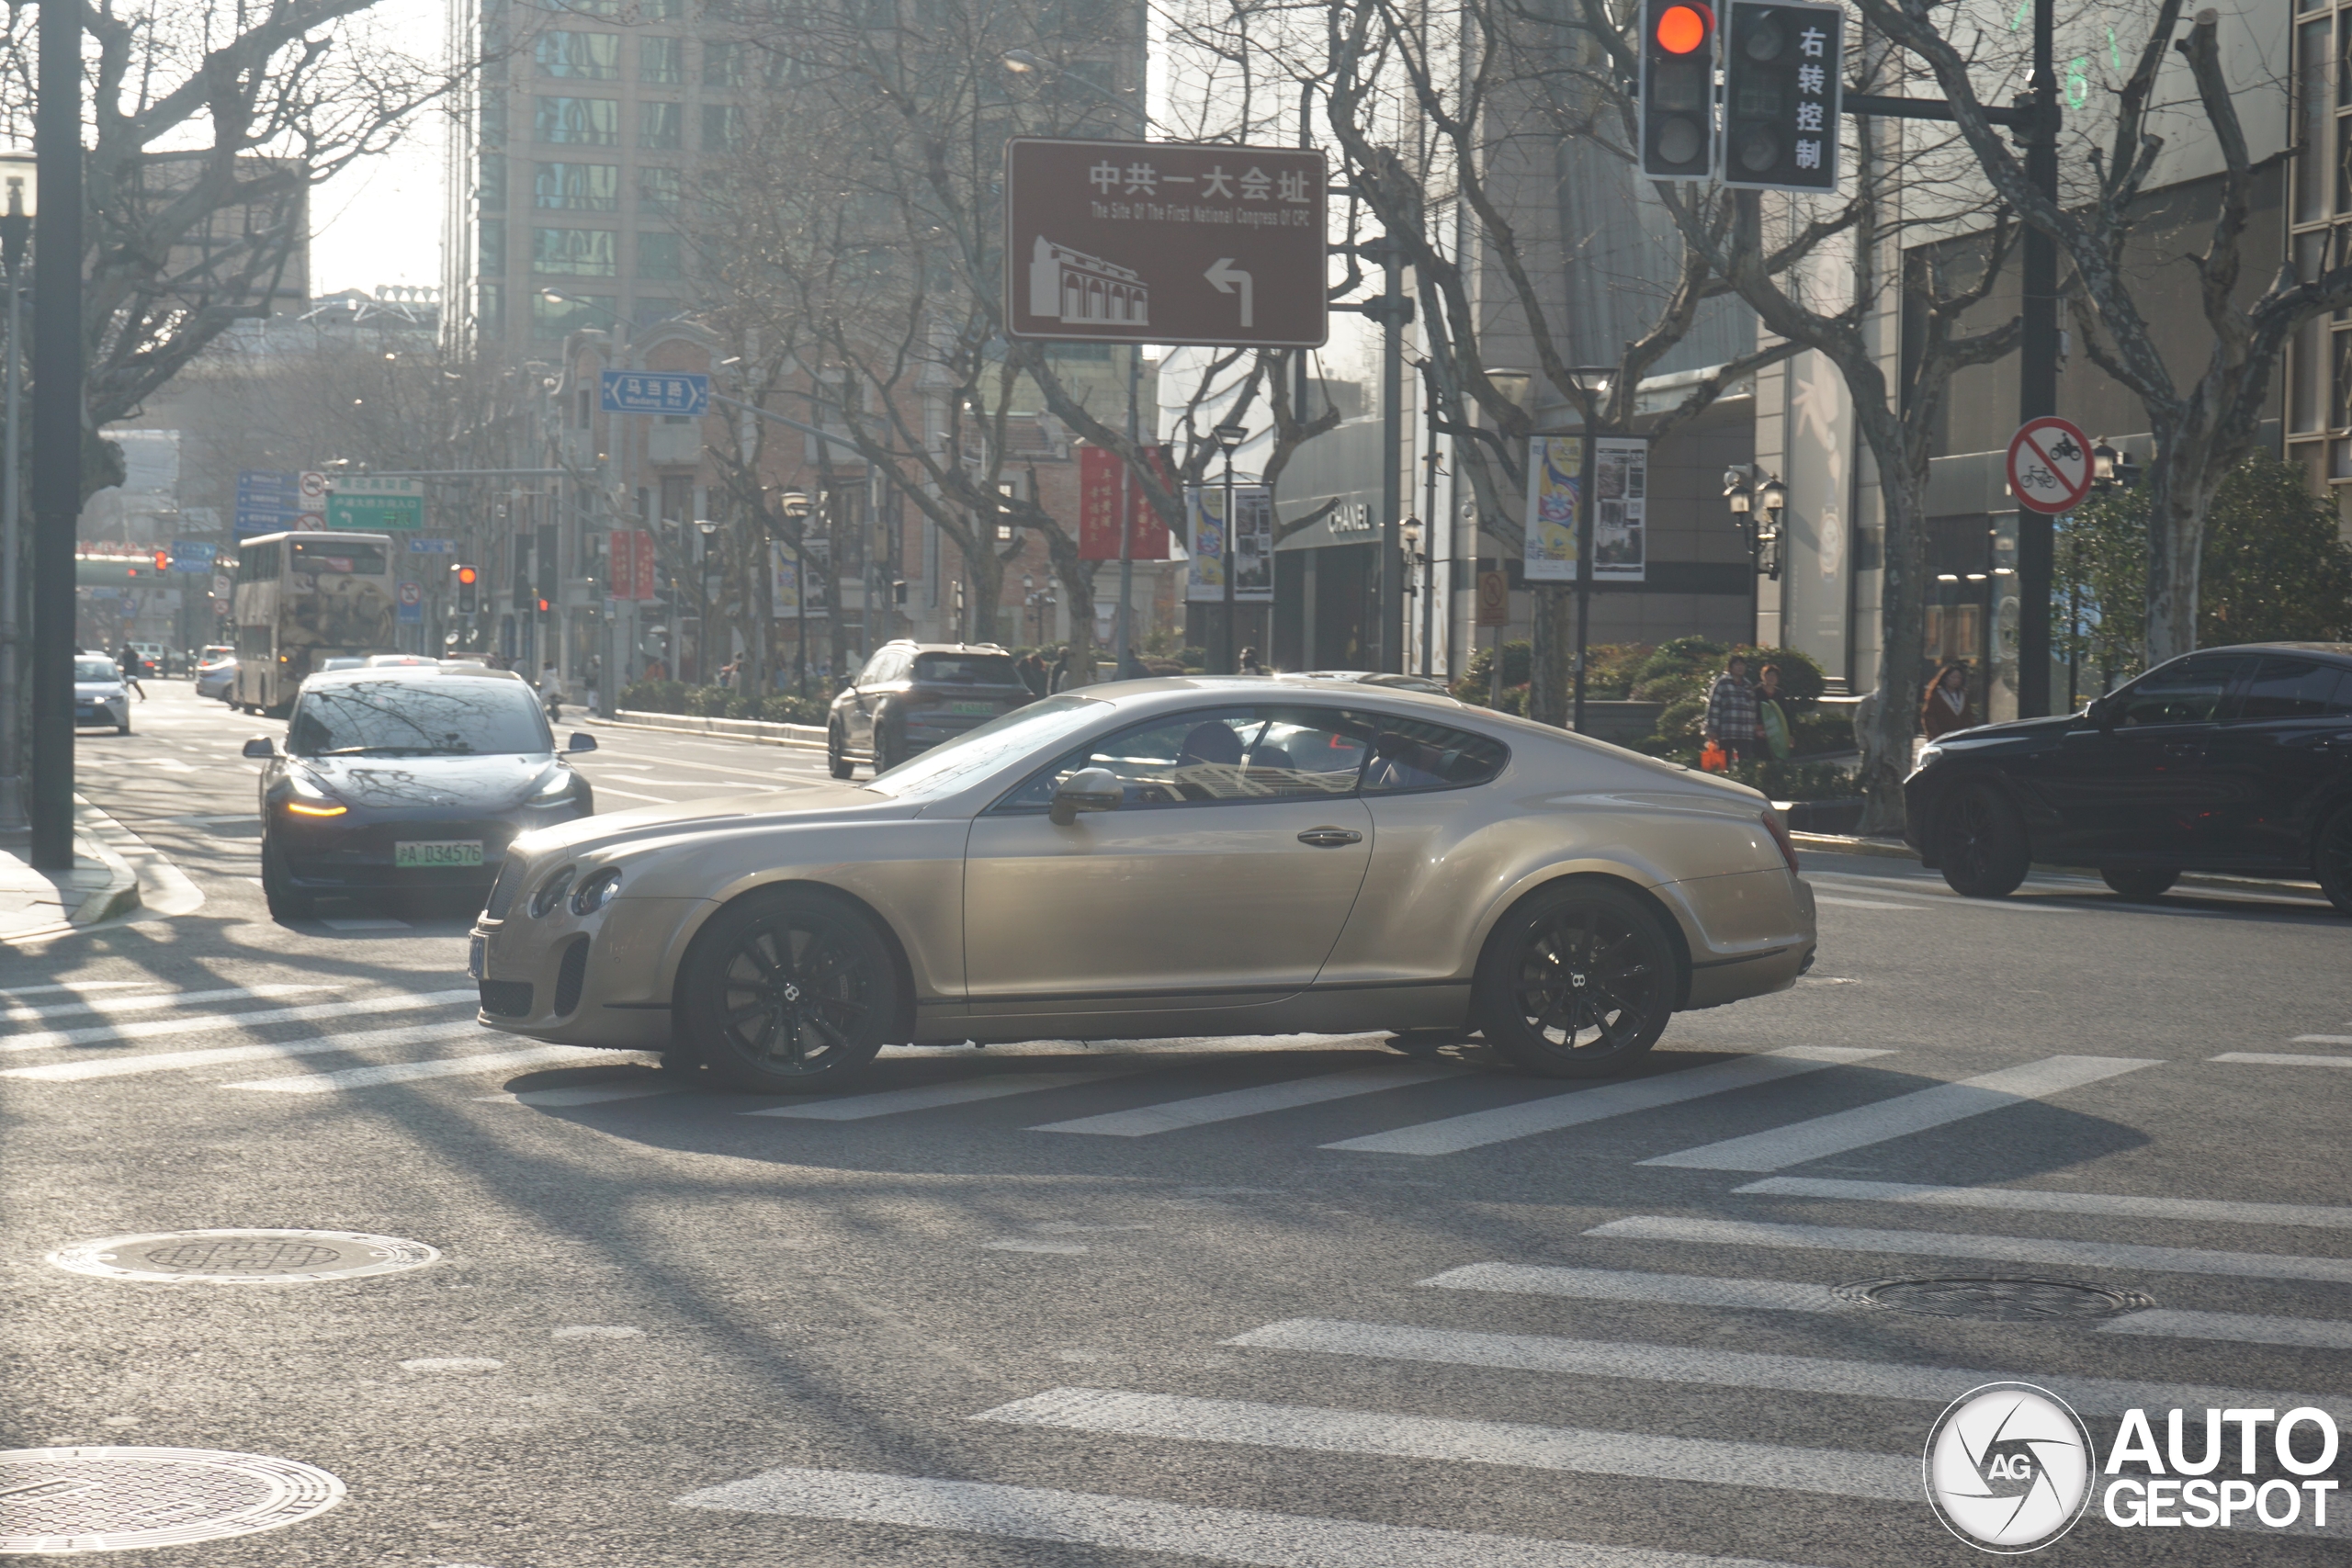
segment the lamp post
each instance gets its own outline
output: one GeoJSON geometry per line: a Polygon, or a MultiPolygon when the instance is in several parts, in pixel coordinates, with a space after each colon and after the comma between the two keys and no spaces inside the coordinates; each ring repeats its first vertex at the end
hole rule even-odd
{"type": "MultiPolygon", "coordinates": [[[[1781,573],[1781,520],[1787,502],[1787,489],[1776,473],[1766,478],[1764,471],[1751,465],[1734,465],[1724,472],[1723,490],[1728,508],[1747,546],[1754,577],[1778,581],[1781,573]]],[[[1751,582],[1751,646],[1760,646],[1760,609],[1751,582]]]]}
{"type": "Polygon", "coordinates": [[[1419,519],[1408,517],[1400,525],[1400,545],[1407,571],[1403,592],[1408,600],[1419,597],[1419,609],[1422,675],[1427,676],[1430,672],[1430,651],[1433,602],[1433,573],[1429,570],[1430,555],[1423,549],[1423,529],[1419,519]]]}
{"type": "Polygon", "coordinates": [[[35,212],[33,160],[18,154],[0,155],[0,174],[6,185],[6,213],[0,217],[0,266],[6,269],[5,449],[0,449],[0,832],[12,835],[26,828],[19,738],[21,658],[20,505],[21,268],[30,241],[35,212]]]}
{"type": "Polygon", "coordinates": [[[74,867],[74,661],[75,640],[75,537],[81,505],[86,414],[84,343],[83,11],[54,0],[40,5],[35,147],[42,204],[36,223],[32,424],[30,491],[33,516],[33,559],[29,600],[37,609],[31,642],[32,750],[29,786],[29,860],[39,869],[68,871],[74,867]]]}
{"type": "Polygon", "coordinates": [[[806,523],[812,511],[811,498],[803,491],[786,491],[779,499],[779,509],[791,526],[789,543],[793,550],[796,567],[796,609],[797,637],[795,681],[797,692],[805,702],[808,698],[807,643],[809,600],[806,554],[803,545],[806,523]]]}
{"type": "Polygon", "coordinates": [[[1214,658],[1216,673],[1236,673],[1234,630],[1238,548],[1234,455],[1249,435],[1246,425],[1238,423],[1219,423],[1213,427],[1213,436],[1224,457],[1223,506],[1219,535],[1220,571],[1223,593],[1217,644],[1214,658]]]}

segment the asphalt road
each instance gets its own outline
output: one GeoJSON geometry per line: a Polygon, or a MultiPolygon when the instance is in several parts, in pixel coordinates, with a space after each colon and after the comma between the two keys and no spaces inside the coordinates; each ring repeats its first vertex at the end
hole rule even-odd
{"type": "MultiPolygon", "coordinates": [[[[1992,1378],[2033,1382],[2072,1401],[2104,1453],[2126,1408],[2188,1408],[2193,1458],[2204,1406],[2352,1413],[2352,1213],[2343,1166],[2352,1069],[2352,923],[2308,898],[2188,893],[2139,908],[2085,884],[2039,877],[2009,901],[1968,903],[1898,861],[1816,859],[1823,960],[1793,992],[1682,1018],[1631,1080],[1575,1086],[1508,1076],[1473,1056],[1415,1064],[1360,1039],[890,1052],[867,1093],[810,1102],[681,1090],[639,1056],[514,1059],[518,1040],[469,1026],[461,908],[333,907],[289,929],[262,908],[249,735],[273,728],[156,681],[131,738],[84,737],[81,789],[194,879],[201,908],[0,952],[0,1449],[130,1445],[277,1455],[339,1477],[343,1502],[286,1529],[153,1551],[156,1563],[561,1568],[815,1564],[1135,1565],[1191,1561],[1361,1568],[1655,1568],[1729,1559],[1850,1567],[1977,1562],[1920,1496],[1920,1446],[1951,1398],[1992,1378]],[[437,1262],[363,1279],[263,1285],[134,1282],[65,1271],[44,1258],[81,1240],[213,1227],[356,1231],[429,1244],[437,1262]],[[1999,1322],[1850,1305],[1828,1288],[1892,1278],[2030,1277],[2119,1292],[2114,1315],[1999,1322]]],[[[604,728],[588,770],[604,809],[812,783],[822,761],[774,748],[604,728]]],[[[2327,1533],[2116,1527],[2093,1509],[2044,1559],[2098,1563],[2342,1562],[2349,1498],[2327,1533]]],[[[0,1532],[28,1506],[0,1481],[0,1532]]]]}

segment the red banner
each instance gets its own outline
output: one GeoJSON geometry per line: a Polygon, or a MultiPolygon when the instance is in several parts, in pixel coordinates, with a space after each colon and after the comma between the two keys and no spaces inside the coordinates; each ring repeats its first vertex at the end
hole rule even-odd
{"type": "MultiPolygon", "coordinates": [[[[1170,530],[1150,505],[1142,484],[1113,450],[1090,446],[1079,448],[1081,497],[1079,551],[1080,559],[1113,560],[1119,558],[1119,519],[1122,475],[1125,477],[1130,559],[1157,561],[1169,558],[1170,530]]],[[[1171,487],[1164,446],[1146,446],[1146,456],[1164,486],[1171,487]]]]}
{"type": "Polygon", "coordinates": [[[654,536],[648,530],[612,530],[609,535],[608,550],[610,584],[608,595],[616,601],[649,602],[656,598],[659,580],[654,536]]]}

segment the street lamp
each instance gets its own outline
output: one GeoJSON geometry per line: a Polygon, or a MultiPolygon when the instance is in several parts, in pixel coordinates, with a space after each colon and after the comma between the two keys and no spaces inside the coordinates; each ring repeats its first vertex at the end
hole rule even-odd
{"type": "Polygon", "coordinates": [[[1233,456],[1249,436],[1247,426],[1236,421],[1213,425],[1212,435],[1224,458],[1223,503],[1219,537],[1222,608],[1216,657],[1216,673],[1236,673],[1234,626],[1236,609],[1236,575],[1238,551],[1233,456]]]}
{"type": "Polygon", "coordinates": [[[28,153],[0,154],[0,179],[6,183],[6,214],[0,217],[0,266],[5,268],[6,341],[5,374],[6,448],[0,450],[0,832],[14,832],[26,825],[17,739],[21,586],[18,580],[20,533],[18,462],[20,448],[20,271],[30,242],[36,209],[36,164],[28,153]]]}
{"type": "Polygon", "coordinates": [[[808,518],[811,515],[813,504],[808,493],[792,490],[778,497],[779,511],[790,525],[789,543],[793,550],[796,568],[795,582],[797,638],[795,683],[802,700],[808,700],[808,614],[810,600],[806,552],[803,544],[808,518]]]}

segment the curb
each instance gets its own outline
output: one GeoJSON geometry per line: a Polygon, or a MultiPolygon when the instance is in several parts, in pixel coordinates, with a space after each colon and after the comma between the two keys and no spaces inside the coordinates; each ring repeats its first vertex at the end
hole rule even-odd
{"type": "MultiPolygon", "coordinates": [[[[104,886],[78,891],[80,896],[66,919],[38,927],[17,930],[0,929],[0,945],[62,935],[128,915],[142,907],[139,874],[107,840],[109,835],[127,832],[78,795],[74,798],[76,828],[73,847],[76,863],[89,862],[107,872],[104,886]]],[[[44,879],[56,886],[54,879],[42,873],[44,879]]]]}
{"type": "MultiPolygon", "coordinates": [[[[1817,852],[1902,859],[1918,864],[1918,855],[1900,840],[1792,831],[1791,840],[1798,850],[1817,852]]],[[[2322,896],[2312,882],[2209,874],[2190,873],[2180,875],[2179,885],[2217,889],[2295,894],[2299,896],[2322,896]]],[[[2034,863],[2033,871],[2098,879],[2096,868],[2034,863]]]]}
{"type": "Polygon", "coordinates": [[[652,714],[625,710],[609,715],[586,716],[582,722],[660,732],[720,736],[801,749],[824,751],[827,742],[823,727],[663,714],[652,714]]]}

